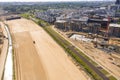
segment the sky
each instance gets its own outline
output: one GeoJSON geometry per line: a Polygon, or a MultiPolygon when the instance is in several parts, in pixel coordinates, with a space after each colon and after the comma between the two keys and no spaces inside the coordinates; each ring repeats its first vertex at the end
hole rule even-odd
{"type": "MultiPolygon", "coordinates": [[[[97,0],[0,0],[0,2],[57,2],[60,1],[58,2],[62,1],[66,1],[64,2],[71,1],[99,1],[97,0]]],[[[104,0],[99,0],[102,1],[106,1],[104,0]]],[[[109,0],[105,0],[107,1],[109,0]]],[[[116,0],[112,0],[114,1],[116,0]]]]}

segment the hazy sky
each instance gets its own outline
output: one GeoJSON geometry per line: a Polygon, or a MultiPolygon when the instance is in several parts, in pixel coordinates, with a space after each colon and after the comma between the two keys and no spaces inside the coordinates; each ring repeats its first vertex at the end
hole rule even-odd
{"type": "MultiPolygon", "coordinates": [[[[0,2],[52,2],[55,1],[53,2],[58,1],[99,1],[97,0],[0,0],[0,2]]],[[[103,1],[104,1],[104,0],[100,0],[103,1]]],[[[112,0],[114,1],[116,0],[112,0]]],[[[107,1],[109,0],[106,0],[107,1]]]]}

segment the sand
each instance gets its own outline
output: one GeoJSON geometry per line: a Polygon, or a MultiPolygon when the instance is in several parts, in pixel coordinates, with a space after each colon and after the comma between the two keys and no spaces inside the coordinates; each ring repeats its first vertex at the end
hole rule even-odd
{"type": "MultiPolygon", "coordinates": [[[[65,32],[63,32],[58,29],[54,28],[54,27],[53,25],[53,29],[57,32],[68,41],[73,44],[78,48],[81,50],[89,57],[98,64],[100,65],[98,66],[100,66],[110,73],[111,74],[106,76],[111,76],[112,75],[116,77],[118,79],[120,79],[120,67],[116,66],[118,65],[112,64],[117,62],[116,61],[115,59],[117,58],[110,55],[110,54],[102,50],[95,48],[92,43],[87,42],[83,41],[85,42],[81,41],[78,41],[71,39],[67,37],[65,32]],[[112,59],[114,60],[111,60],[112,59]]],[[[120,62],[120,60],[117,61],[118,62],[120,62]]],[[[112,55],[114,55],[113,53],[112,55]]]]}
{"type": "Polygon", "coordinates": [[[12,35],[14,48],[14,52],[15,56],[14,58],[15,62],[14,61],[15,69],[15,75],[17,79],[15,80],[88,80],[86,76],[82,73],[84,73],[83,71],[78,69],[75,65],[70,59],[62,48],[46,33],[43,29],[33,22],[29,20],[23,19],[17,19],[19,20],[15,20],[7,21],[7,25],[8,24],[12,35]],[[35,41],[35,44],[32,42],[35,41]]]}
{"type": "MultiPolygon", "coordinates": [[[[6,39],[4,39],[4,42],[2,46],[2,50],[0,54],[0,80],[1,80],[4,70],[5,65],[5,61],[7,56],[8,42],[8,40],[6,39]]],[[[5,29],[4,25],[1,21],[0,23],[1,27],[4,35],[7,37],[7,33],[5,29]]]]}

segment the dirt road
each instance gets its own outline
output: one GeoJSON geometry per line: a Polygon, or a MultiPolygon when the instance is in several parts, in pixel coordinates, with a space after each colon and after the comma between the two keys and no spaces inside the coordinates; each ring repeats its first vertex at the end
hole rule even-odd
{"type": "MultiPolygon", "coordinates": [[[[8,40],[6,39],[4,39],[4,44],[3,42],[2,50],[0,54],[0,80],[2,79],[5,65],[5,62],[7,55],[8,44],[8,40]]],[[[4,25],[1,21],[0,24],[4,35],[5,36],[7,37],[7,33],[5,29],[4,25]]]]}
{"type": "Polygon", "coordinates": [[[33,22],[29,20],[23,19],[18,19],[20,20],[15,20],[7,21],[7,23],[9,26],[10,30],[12,34],[14,48],[14,52],[15,58],[14,56],[15,62],[15,75],[17,79],[15,80],[87,80],[89,79],[85,76],[83,71],[78,69],[66,54],[62,48],[47,34],[44,30],[33,22]],[[35,44],[32,42],[35,41],[35,44]]]}

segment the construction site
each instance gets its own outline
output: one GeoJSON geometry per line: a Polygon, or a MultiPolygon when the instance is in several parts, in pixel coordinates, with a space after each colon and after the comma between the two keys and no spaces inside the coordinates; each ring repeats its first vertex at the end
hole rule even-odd
{"type": "MultiPolygon", "coordinates": [[[[81,79],[82,80],[90,80],[90,77],[81,69],[83,68],[77,68],[76,64],[75,66],[74,64],[70,57],[66,55],[66,53],[51,37],[40,27],[37,24],[30,20],[24,19],[18,16],[15,16],[11,15],[9,16],[5,16],[4,19],[5,20],[3,24],[1,21],[2,26],[5,26],[5,24],[7,25],[10,31],[12,39],[13,47],[13,52],[12,56],[14,56],[13,62],[15,71],[14,78],[17,80],[79,80],[80,77],[81,79]]],[[[5,60],[7,54],[5,55],[6,52],[4,52],[4,56],[1,57],[4,57],[0,59],[2,62],[4,64],[6,63],[5,60]]],[[[5,65],[0,66],[2,70],[0,72],[2,75],[4,68],[5,65]]],[[[4,77],[0,76],[6,80],[11,78],[9,77],[11,76],[6,76],[4,77]]],[[[1,61],[0,63],[1,65],[1,61]]],[[[10,70],[10,67],[9,68],[10,70]]]]}
{"type": "Polygon", "coordinates": [[[70,21],[68,22],[64,20],[59,20],[61,21],[56,21],[55,26],[53,26],[53,29],[58,32],[61,36],[65,37],[67,40],[71,42],[76,46],[82,50],[83,50],[83,52],[93,60],[100,65],[106,70],[117,77],[120,78],[120,47],[120,37],[119,39],[120,31],[120,27],[119,25],[109,24],[109,20],[106,24],[107,27],[105,28],[101,27],[101,25],[96,23],[90,23],[86,24],[85,22],[78,21],[78,23],[73,21],[70,21]]]}
{"type": "Polygon", "coordinates": [[[5,3],[1,3],[0,8],[1,9],[0,16],[0,80],[120,80],[120,10],[120,0],[116,0],[116,2],[103,1],[99,2],[99,1],[92,2],[88,0],[85,2],[67,2],[63,3],[59,2],[41,2],[32,2],[23,3],[25,2],[5,3]]]}
{"type": "Polygon", "coordinates": [[[96,23],[95,20],[93,24],[93,22],[86,23],[84,20],[84,22],[82,21],[76,20],[78,21],[73,20],[69,21],[63,20],[58,20],[60,21],[56,21],[55,24],[55,28],[59,29],[60,31],[65,32],[68,37],[70,37],[75,34],[80,34],[81,36],[81,33],[84,37],[92,39],[91,42],[93,43],[95,47],[100,47],[104,49],[104,48],[113,52],[119,53],[120,51],[120,45],[119,41],[120,41],[119,37],[120,33],[119,35],[120,31],[120,25],[118,24],[119,25],[115,24],[110,24],[108,20],[106,23],[106,27],[102,25],[103,23],[104,22],[98,21],[102,24],[96,23]]]}
{"type": "Polygon", "coordinates": [[[1,19],[0,26],[0,59],[0,79],[7,80],[11,80],[14,78],[17,80],[94,80],[92,79],[99,80],[112,80],[111,78],[115,77],[113,80],[118,80],[120,79],[120,31],[120,25],[111,24],[109,20],[109,16],[107,20],[102,20],[92,19],[87,22],[87,18],[86,18],[79,20],[75,19],[67,20],[59,20],[54,23],[55,24],[48,27],[50,28],[42,27],[34,22],[35,18],[32,18],[33,20],[23,18],[17,14],[8,14],[6,15],[1,15],[0,18],[1,19]],[[6,74],[10,72],[10,75],[6,74]],[[79,59],[78,61],[76,60],[79,59]],[[87,69],[86,67],[87,64],[87,69]],[[8,71],[10,70],[11,72],[8,71]]]}

